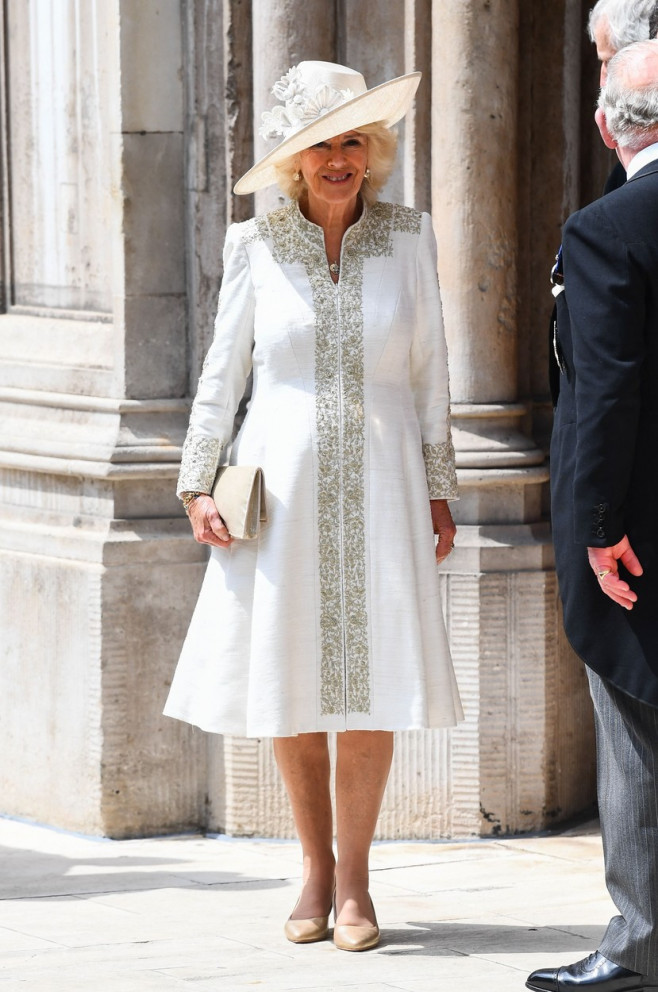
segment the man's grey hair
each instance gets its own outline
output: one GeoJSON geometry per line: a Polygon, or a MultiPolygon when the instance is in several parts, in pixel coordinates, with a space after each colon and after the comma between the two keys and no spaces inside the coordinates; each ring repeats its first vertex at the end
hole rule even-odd
{"type": "Polygon", "coordinates": [[[590,40],[595,41],[594,33],[602,22],[606,21],[606,32],[610,46],[616,52],[633,43],[654,37],[658,26],[658,0],[599,0],[590,12],[588,26],[590,40]]]}
{"type": "Polygon", "coordinates": [[[609,133],[621,147],[636,151],[652,141],[658,141],[658,73],[644,73],[645,82],[641,86],[634,82],[634,78],[639,72],[644,59],[652,59],[658,67],[658,41],[652,40],[629,45],[617,53],[609,63],[607,80],[600,93],[598,104],[604,111],[609,133]]]}

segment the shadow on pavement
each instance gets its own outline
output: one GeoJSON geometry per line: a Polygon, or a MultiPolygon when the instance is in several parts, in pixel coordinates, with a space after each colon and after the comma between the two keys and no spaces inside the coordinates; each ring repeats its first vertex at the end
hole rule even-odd
{"type": "Polygon", "coordinates": [[[382,939],[378,953],[391,955],[418,954],[440,956],[499,954],[503,953],[574,952],[574,960],[587,953],[597,946],[606,927],[601,925],[581,925],[559,924],[537,927],[507,924],[460,923],[435,921],[429,922],[409,922],[409,929],[382,928],[382,939]]]}
{"type": "Polygon", "coordinates": [[[277,888],[289,884],[283,879],[254,878],[234,871],[206,870],[183,858],[138,856],[130,855],[125,856],[71,859],[61,855],[0,846],[0,900],[27,898],[67,898],[74,895],[82,898],[104,892],[127,891],[147,891],[172,888],[197,888],[203,886],[221,886],[224,890],[241,889],[250,886],[262,890],[277,888]]]}

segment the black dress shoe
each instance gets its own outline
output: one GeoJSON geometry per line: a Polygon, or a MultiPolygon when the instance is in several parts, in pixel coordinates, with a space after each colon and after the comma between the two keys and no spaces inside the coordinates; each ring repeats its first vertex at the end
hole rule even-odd
{"type": "Polygon", "coordinates": [[[566,992],[579,989],[592,990],[596,992],[647,992],[658,989],[658,978],[651,978],[628,970],[611,962],[597,951],[586,958],[573,964],[555,969],[543,969],[535,971],[527,978],[526,987],[533,992],[566,992]]]}

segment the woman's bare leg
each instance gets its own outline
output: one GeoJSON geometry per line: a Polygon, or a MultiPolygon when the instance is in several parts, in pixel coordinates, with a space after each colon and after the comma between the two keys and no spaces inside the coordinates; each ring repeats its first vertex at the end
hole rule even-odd
{"type": "Polygon", "coordinates": [[[336,894],[337,924],[351,926],[368,926],[375,922],[368,893],[369,853],[384,792],[390,769],[393,752],[393,733],[378,731],[348,731],[337,734],[336,792],[337,817],[337,841],[338,859],[336,867],[336,894]]]}
{"type": "Polygon", "coordinates": [[[303,855],[303,886],[299,901],[292,913],[292,919],[309,919],[328,915],[331,904],[334,887],[335,860],[333,852],[333,824],[330,791],[330,764],[326,733],[307,733],[293,737],[275,738],[273,743],[275,758],[291,804],[295,824],[303,855]]]}

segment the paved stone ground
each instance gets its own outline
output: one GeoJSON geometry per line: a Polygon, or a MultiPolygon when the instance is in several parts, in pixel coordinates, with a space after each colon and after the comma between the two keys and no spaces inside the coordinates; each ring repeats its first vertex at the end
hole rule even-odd
{"type": "Polygon", "coordinates": [[[600,837],[595,822],[559,835],[453,843],[396,842],[375,844],[372,859],[372,892],[382,930],[382,942],[376,950],[360,954],[340,952],[331,941],[295,947],[283,938],[282,925],[296,899],[299,878],[299,849],[294,842],[190,836],[117,842],[80,837],[0,818],[0,992],[237,992],[243,990],[274,992],[436,992],[440,990],[507,992],[521,991],[532,968],[577,960],[595,948],[613,908],[604,888],[600,837]]]}

